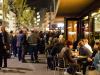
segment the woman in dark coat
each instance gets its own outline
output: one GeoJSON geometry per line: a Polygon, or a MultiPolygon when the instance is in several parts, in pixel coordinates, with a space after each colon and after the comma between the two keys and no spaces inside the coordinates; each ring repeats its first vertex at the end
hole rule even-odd
{"type": "Polygon", "coordinates": [[[2,40],[2,33],[0,31],[0,70],[2,66],[3,53],[4,53],[3,50],[4,52],[3,48],[4,46],[2,40]]]}
{"type": "Polygon", "coordinates": [[[6,31],[4,26],[1,27],[0,38],[0,67],[1,69],[3,62],[4,64],[3,68],[4,66],[6,69],[7,65],[8,52],[10,45],[9,47],[9,43],[8,39],[9,41],[9,36],[7,32],[6,31]]]}

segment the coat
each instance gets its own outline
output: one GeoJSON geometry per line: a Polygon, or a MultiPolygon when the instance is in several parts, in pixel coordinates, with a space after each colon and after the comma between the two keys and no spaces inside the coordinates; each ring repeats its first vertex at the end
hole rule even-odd
{"type": "Polygon", "coordinates": [[[98,71],[100,72],[100,51],[95,55],[94,60],[93,62],[95,67],[97,70],[98,71]]]}
{"type": "Polygon", "coordinates": [[[0,55],[5,56],[9,57],[8,56],[8,51],[10,50],[9,41],[9,36],[7,32],[1,32],[0,35],[0,55]],[[4,48],[4,46],[5,46],[5,47],[4,48]]]}

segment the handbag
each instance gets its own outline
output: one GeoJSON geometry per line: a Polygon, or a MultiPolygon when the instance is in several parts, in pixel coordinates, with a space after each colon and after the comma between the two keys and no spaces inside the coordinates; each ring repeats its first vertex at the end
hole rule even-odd
{"type": "Polygon", "coordinates": [[[66,70],[68,70],[66,71],[70,74],[74,74],[76,71],[74,67],[75,66],[69,65],[66,70]]]}
{"type": "Polygon", "coordinates": [[[10,58],[11,56],[10,51],[8,50],[6,50],[6,54],[7,58],[10,58]]]}

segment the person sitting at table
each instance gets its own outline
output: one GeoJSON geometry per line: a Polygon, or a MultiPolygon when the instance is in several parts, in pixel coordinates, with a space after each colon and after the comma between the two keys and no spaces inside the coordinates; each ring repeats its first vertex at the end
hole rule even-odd
{"type": "Polygon", "coordinates": [[[73,57],[72,53],[73,47],[73,43],[70,41],[69,40],[66,44],[68,45],[64,47],[63,47],[60,53],[59,52],[59,57],[62,58],[64,58],[64,61],[65,67],[72,66],[70,67],[74,69],[72,71],[74,75],[76,71],[79,71],[79,66],[76,62],[76,61],[73,57]]]}
{"type": "Polygon", "coordinates": [[[95,68],[93,62],[95,56],[99,50],[99,46],[100,42],[95,42],[94,46],[93,47],[93,52],[91,57],[89,59],[88,57],[89,66],[89,70],[94,70],[95,68]]]}
{"type": "Polygon", "coordinates": [[[82,64],[83,75],[87,74],[86,73],[86,69],[88,65],[88,60],[86,60],[92,56],[92,54],[89,49],[85,46],[85,44],[83,40],[80,40],[78,44],[79,48],[79,56],[81,56],[78,60],[78,62],[81,66],[82,64]]]}
{"type": "Polygon", "coordinates": [[[84,42],[84,46],[87,48],[90,53],[93,53],[92,49],[88,42],[88,39],[84,38],[86,39],[81,40],[84,42]]]}
{"type": "Polygon", "coordinates": [[[94,58],[99,49],[98,49],[100,42],[95,42],[93,49],[93,53],[91,58],[94,58]]]}

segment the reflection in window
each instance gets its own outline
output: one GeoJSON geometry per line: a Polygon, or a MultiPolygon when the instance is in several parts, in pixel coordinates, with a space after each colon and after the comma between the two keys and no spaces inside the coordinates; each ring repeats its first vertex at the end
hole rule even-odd
{"type": "Polygon", "coordinates": [[[68,40],[71,41],[75,41],[77,38],[77,21],[68,21],[68,40]]]}

